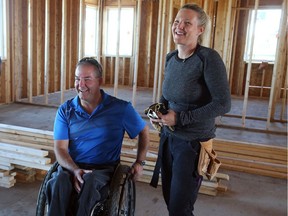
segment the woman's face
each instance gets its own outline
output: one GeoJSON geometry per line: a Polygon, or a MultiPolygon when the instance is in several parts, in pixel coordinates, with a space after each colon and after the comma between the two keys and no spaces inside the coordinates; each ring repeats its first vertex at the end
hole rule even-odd
{"type": "Polygon", "coordinates": [[[202,27],[198,26],[198,13],[193,10],[189,9],[181,9],[178,13],[176,17],[172,26],[172,33],[174,41],[175,44],[180,45],[188,46],[191,45],[196,45],[198,40],[198,38],[203,32],[204,31],[204,27],[202,27]]]}

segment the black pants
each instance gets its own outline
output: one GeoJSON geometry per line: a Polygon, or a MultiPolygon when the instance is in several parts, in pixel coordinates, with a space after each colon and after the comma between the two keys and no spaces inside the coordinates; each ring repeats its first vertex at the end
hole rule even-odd
{"type": "Polygon", "coordinates": [[[108,192],[109,184],[113,175],[116,166],[104,166],[101,168],[93,170],[94,171],[90,173],[84,174],[83,179],[84,179],[84,183],[81,188],[81,192],[78,194],[74,188],[73,184],[71,180],[72,176],[69,172],[60,166],[59,166],[57,171],[52,174],[52,178],[47,182],[46,193],[49,208],[48,209],[48,215],[53,216],[60,216],[71,215],[84,216],[89,215],[94,205],[100,201],[108,196],[108,192]],[[72,206],[76,207],[74,210],[72,206]]]}
{"type": "Polygon", "coordinates": [[[170,136],[166,136],[162,134],[161,138],[161,142],[164,142],[163,147],[161,166],[162,189],[164,198],[169,212],[169,216],[189,216],[193,215],[194,205],[196,201],[197,197],[201,184],[203,177],[198,175],[197,169],[200,150],[200,143],[197,141],[187,141],[177,138],[170,136]]]}

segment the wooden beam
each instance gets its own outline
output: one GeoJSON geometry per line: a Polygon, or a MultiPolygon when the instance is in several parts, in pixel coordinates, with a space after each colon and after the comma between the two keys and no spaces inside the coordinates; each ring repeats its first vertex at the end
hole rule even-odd
{"type": "Polygon", "coordinates": [[[267,117],[266,128],[269,129],[270,127],[271,120],[275,119],[274,118],[275,109],[277,100],[277,92],[281,87],[281,85],[279,81],[282,74],[282,71],[284,71],[284,63],[286,58],[286,68],[287,66],[287,55],[284,53],[287,52],[287,44],[283,46],[287,40],[287,1],[283,1],[282,8],[282,13],[280,25],[279,30],[280,31],[279,35],[279,39],[278,39],[276,52],[274,65],[273,70],[271,85],[270,97],[269,98],[268,113],[267,117]],[[278,69],[280,68],[281,70],[278,69]]]}
{"type": "Polygon", "coordinates": [[[39,150],[37,149],[24,147],[11,144],[0,142],[0,150],[9,151],[11,151],[24,154],[38,156],[43,157],[48,156],[48,151],[39,150]]]}
{"type": "Polygon", "coordinates": [[[168,19],[167,37],[167,49],[166,47],[167,53],[171,51],[171,37],[172,39],[171,29],[173,22],[173,0],[169,0],[169,4],[168,19]]]}
{"type": "Polygon", "coordinates": [[[155,59],[154,74],[153,91],[153,97],[152,102],[155,103],[156,103],[157,99],[157,95],[158,83],[159,65],[159,60],[160,56],[159,55],[160,51],[160,47],[161,29],[162,18],[161,16],[162,12],[162,8],[163,0],[159,0],[158,13],[157,33],[157,37],[155,59]]]}
{"type": "Polygon", "coordinates": [[[31,102],[32,102],[33,89],[33,58],[33,41],[34,43],[33,32],[34,27],[33,18],[33,12],[34,14],[33,5],[33,0],[29,0],[28,3],[28,42],[27,40],[28,46],[28,58],[27,67],[28,65],[27,72],[27,91],[28,101],[31,102]]]}
{"type": "Polygon", "coordinates": [[[49,29],[50,23],[50,0],[45,0],[45,47],[44,60],[45,64],[44,69],[44,92],[45,104],[48,104],[49,83],[49,78],[50,78],[49,74],[50,68],[50,63],[49,59],[50,53],[50,33],[49,29]]]}
{"type": "Polygon", "coordinates": [[[121,16],[121,0],[118,0],[118,8],[117,31],[116,51],[115,65],[114,80],[114,95],[116,98],[118,93],[119,75],[119,65],[120,57],[119,59],[120,43],[120,34],[121,16]]]}
{"type": "Polygon", "coordinates": [[[231,31],[231,22],[232,4],[232,0],[228,0],[228,5],[226,18],[225,29],[224,41],[223,54],[222,58],[225,63],[226,68],[227,72],[227,76],[229,80],[229,74],[230,74],[228,70],[227,71],[227,66],[230,61],[228,60],[230,59],[227,53],[228,53],[228,46],[229,38],[229,34],[231,31]]]}
{"type": "Polygon", "coordinates": [[[139,49],[140,43],[139,45],[140,37],[140,32],[141,16],[142,0],[138,0],[137,3],[137,23],[136,27],[135,44],[135,53],[134,60],[135,58],[134,67],[134,75],[132,87],[133,87],[132,100],[132,105],[135,106],[136,104],[136,93],[137,89],[138,71],[139,53],[139,49]]]}
{"type": "Polygon", "coordinates": [[[60,85],[61,96],[60,103],[63,103],[64,101],[64,92],[66,88],[66,77],[67,73],[66,69],[66,65],[67,57],[66,59],[67,48],[67,44],[65,43],[67,35],[67,0],[62,0],[62,30],[61,49],[61,87],[60,85]]]}
{"type": "Polygon", "coordinates": [[[11,89],[15,89],[13,95],[13,101],[18,101],[20,100],[21,90],[21,77],[22,77],[21,73],[22,69],[21,68],[22,64],[22,60],[23,44],[21,40],[22,40],[22,21],[21,23],[22,17],[22,3],[25,1],[18,0],[16,2],[15,0],[14,11],[15,16],[14,23],[14,29],[13,31],[14,35],[13,52],[14,56],[13,61],[13,72],[14,88],[11,89]]]}
{"type": "Polygon", "coordinates": [[[97,49],[98,47],[97,52],[97,59],[100,63],[101,61],[101,57],[103,53],[102,48],[103,35],[103,31],[101,31],[103,28],[103,12],[104,8],[103,6],[103,2],[102,0],[98,0],[98,42],[97,49]]]}
{"type": "Polygon", "coordinates": [[[259,4],[259,0],[255,0],[255,4],[254,8],[255,12],[253,19],[253,27],[252,31],[250,48],[249,59],[247,71],[246,78],[245,88],[243,105],[242,116],[242,126],[245,127],[245,120],[247,108],[248,103],[249,89],[251,74],[252,60],[254,43],[255,35],[255,29],[257,17],[257,12],[259,4]]]}
{"type": "MultiPolygon", "coordinates": [[[[84,58],[84,54],[85,38],[85,6],[85,0],[80,0],[79,18],[80,22],[79,20],[79,41],[78,56],[78,60],[80,60],[83,56],[84,58]]],[[[100,32],[99,30],[98,32],[100,32]]]]}
{"type": "Polygon", "coordinates": [[[162,76],[164,68],[165,62],[165,57],[166,53],[164,49],[165,37],[164,38],[165,29],[166,21],[165,23],[166,11],[166,1],[164,1],[163,4],[163,9],[162,14],[159,14],[159,16],[162,16],[161,36],[160,45],[160,58],[159,65],[158,82],[157,96],[156,100],[159,101],[161,96],[162,90],[162,76]]]}
{"type": "MultiPolygon", "coordinates": [[[[4,99],[5,103],[10,103],[12,100],[11,91],[7,89],[9,89],[12,85],[11,74],[11,62],[13,62],[13,56],[14,52],[13,48],[11,51],[11,42],[13,41],[12,38],[14,38],[14,35],[12,34],[13,30],[12,24],[11,26],[12,21],[11,16],[12,18],[11,10],[9,9],[9,5],[7,1],[6,3],[6,22],[7,46],[7,60],[5,63],[5,80],[4,84],[5,88],[4,99]]],[[[14,92],[14,88],[12,88],[12,93],[14,92]]]]}

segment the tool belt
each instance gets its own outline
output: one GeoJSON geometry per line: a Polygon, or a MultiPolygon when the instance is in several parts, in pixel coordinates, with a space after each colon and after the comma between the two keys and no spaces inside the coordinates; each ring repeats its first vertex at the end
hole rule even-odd
{"type": "Polygon", "coordinates": [[[204,176],[205,176],[210,180],[212,180],[215,176],[221,164],[221,162],[216,158],[217,154],[216,153],[213,149],[213,139],[211,139],[209,140],[204,142],[200,142],[201,146],[200,155],[199,154],[198,171],[199,175],[204,176]]]}

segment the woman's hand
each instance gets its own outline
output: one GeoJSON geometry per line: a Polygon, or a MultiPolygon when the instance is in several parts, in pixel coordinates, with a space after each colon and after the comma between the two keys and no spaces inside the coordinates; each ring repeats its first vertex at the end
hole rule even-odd
{"type": "Polygon", "coordinates": [[[161,126],[161,124],[167,126],[175,126],[176,124],[176,113],[172,110],[169,109],[167,114],[162,114],[161,112],[157,112],[157,114],[159,118],[160,119],[154,119],[150,118],[150,121],[154,122],[158,122],[161,126]]]}

